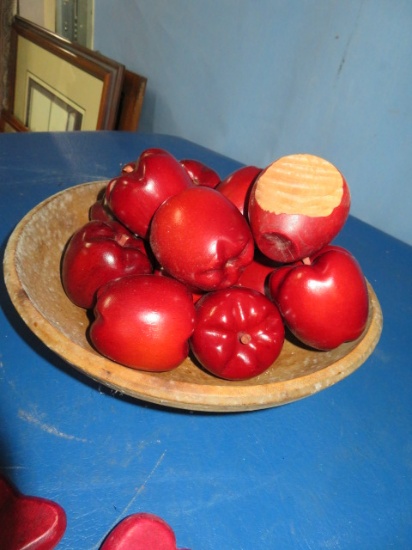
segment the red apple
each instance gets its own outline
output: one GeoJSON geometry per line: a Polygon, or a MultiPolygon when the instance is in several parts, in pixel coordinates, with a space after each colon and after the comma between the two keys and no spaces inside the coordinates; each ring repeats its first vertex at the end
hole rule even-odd
{"type": "Polygon", "coordinates": [[[97,351],[120,364],[140,370],[157,372],[172,370],[186,359],[189,349],[188,341],[193,331],[195,313],[192,295],[185,285],[170,277],[148,274],[123,277],[110,282],[98,290],[94,312],[95,318],[90,327],[90,338],[97,351]]]}
{"type": "Polygon", "coordinates": [[[97,289],[104,284],[121,276],[144,273],[151,273],[153,268],[146,252],[144,240],[135,236],[119,223],[115,221],[106,221],[92,220],[75,232],[69,241],[63,254],[61,276],[64,289],[70,300],[77,306],[88,309],[93,306],[97,289]]]}
{"type": "Polygon", "coordinates": [[[95,201],[92,205],[89,210],[89,221],[95,220],[102,221],[112,221],[115,219],[112,213],[108,207],[104,199],[103,198],[95,201]]]}
{"type": "MultiPolygon", "coordinates": [[[[123,171],[120,175],[109,182],[106,191],[106,200],[108,205],[116,218],[133,232],[143,238],[147,238],[150,224],[154,213],[160,205],[168,198],[189,187],[193,186],[193,182],[185,169],[174,156],[162,149],[147,149],[141,154],[131,171],[123,171]]],[[[131,169],[133,164],[128,163],[131,169]]]]}
{"type": "Polygon", "coordinates": [[[194,332],[190,340],[191,349],[197,359],[205,369],[222,378],[230,380],[240,380],[252,378],[264,372],[275,362],[281,351],[284,341],[284,328],[281,316],[276,306],[266,297],[255,290],[234,286],[230,288],[208,293],[196,303],[196,319],[194,332]]]}
{"type": "MultiPolygon", "coordinates": [[[[198,289],[194,290],[193,288],[189,287],[188,287],[190,291],[192,294],[193,302],[196,303],[205,293],[205,291],[198,290],[198,289]]],[[[158,276],[166,277],[170,277],[174,278],[169,274],[160,266],[161,267],[156,267],[154,270],[154,274],[158,276]]]]}
{"type": "Polygon", "coordinates": [[[327,246],[304,262],[282,267],[274,271],[269,280],[269,289],[271,297],[278,306],[288,328],[302,343],[319,350],[333,349],[345,342],[354,340],[361,336],[367,324],[369,307],[368,291],[364,275],[356,259],[345,249],[335,246],[327,246]]]}
{"type": "Polygon", "coordinates": [[[0,548],[11,550],[50,550],[57,547],[65,532],[67,522],[65,512],[61,506],[53,501],[39,497],[23,495],[13,486],[9,482],[5,477],[0,475],[0,548]]]}
{"type": "Polygon", "coordinates": [[[283,157],[274,162],[259,175],[251,190],[248,211],[249,221],[256,244],[264,254],[275,261],[287,263],[307,257],[331,242],[345,224],[350,208],[350,193],[346,181],[338,169],[329,162],[319,157],[307,154],[297,154],[283,157]]]}
{"type": "Polygon", "coordinates": [[[160,264],[167,273],[190,286],[194,290],[198,289],[206,291],[229,287],[237,282],[241,271],[253,260],[254,246],[253,238],[248,223],[235,206],[217,190],[202,186],[194,186],[170,198],[161,205],[153,217],[150,236],[151,249],[160,264]]]}
{"type": "Polygon", "coordinates": [[[269,277],[274,270],[278,268],[280,264],[269,259],[261,254],[259,250],[255,250],[255,255],[253,260],[242,272],[238,280],[237,285],[249,288],[256,290],[265,295],[267,294],[268,288],[268,281],[269,277]]]}
{"type": "Polygon", "coordinates": [[[185,168],[192,180],[195,185],[201,185],[209,187],[214,188],[221,182],[220,177],[217,172],[210,167],[200,161],[193,159],[183,159],[179,161],[184,168],[185,168]]]}
{"type": "Polygon", "coordinates": [[[161,517],[148,513],[137,513],[129,516],[122,520],[109,534],[102,545],[100,550],[177,550],[176,545],[176,539],[173,529],[161,517]]]}
{"type": "Polygon", "coordinates": [[[262,170],[254,166],[244,166],[234,171],[221,182],[216,188],[219,191],[229,199],[239,210],[243,214],[247,214],[248,204],[251,187],[262,170]]]}

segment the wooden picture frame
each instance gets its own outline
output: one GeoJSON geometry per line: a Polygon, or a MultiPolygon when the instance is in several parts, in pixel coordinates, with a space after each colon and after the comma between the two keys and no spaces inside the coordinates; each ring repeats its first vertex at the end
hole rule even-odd
{"type": "Polygon", "coordinates": [[[1,113],[0,118],[0,132],[8,133],[23,132],[27,132],[30,130],[22,123],[9,111],[4,109],[1,113]]]}
{"type": "Polygon", "coordinates": [[[0,128],[6,124],[19,131],[98,130],[111,130],[116,128],[125,70],[123,65],[85,47],[67,40],[19,16],[15,16],[12,26],[11,35],[9,82],[6,111],[2,113],[0,128]]]}
{"type": "Polygon", "coordinates": [[[147,78],[141,75],[126,69],[124,75],[124,79],[121,93],[118,117],[116,125],[116,130],[129,131],[135,131],[138,129],[147,83],[147,78]]]}

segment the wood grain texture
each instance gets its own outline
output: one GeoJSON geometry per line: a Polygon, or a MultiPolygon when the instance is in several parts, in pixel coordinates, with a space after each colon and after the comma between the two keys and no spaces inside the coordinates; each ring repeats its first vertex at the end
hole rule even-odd
{"type": "Polygon", "coordinates": [[[343,195],[343,178],[339,171],[329,162],[323,158],[308,154],[295,154],[282,157],[274,162],[265,169],[257,179],[256,188],[256,200],[263,210],[279,214],[298,215],[305,215],[313,217],[329,216],[340,203],[343,195]]]}
{"type": "Polygon", "coordinates": [[[251,380],[237,382],[221,380],[206,372],[188,358],[175,370],[165,373],[150,373],[138,371],[117,364],[101,356],[89,344],[86,334],[89,320],[85,311],[73,305],[64,293],[60,278],[60,265],[63,249],[72,233],[88,220],[88,209],[107,182],[93,182],[79,185],[52,196],[41,203],[27,214],[16,227],[7,244],[4,261],[5,282],[12,301],[18,312],[29,327],[48,347],[74,367],[93,379],[115,390],[133,397],[158,404],[183,409],[216,412],[230,412],[260,409],[282,405],[311,395],[332,385],[349,375],[363,364],[373,351],[379,340],[383,323],[381,307],[373,289],[369,283],[370,313],[367,327],[359,339],[328,352],[321,352],[309,349],[288,338],[276,363],[263,374],[251,380]]]}
{"type": "Polygon", "coordinates": [[[139,124],[147,83],[147,78],[143,76],[126,69],[124,75],[123,83],[121,92],[118,115],[115,129],[121,131],[137,131],[139,124]]]}

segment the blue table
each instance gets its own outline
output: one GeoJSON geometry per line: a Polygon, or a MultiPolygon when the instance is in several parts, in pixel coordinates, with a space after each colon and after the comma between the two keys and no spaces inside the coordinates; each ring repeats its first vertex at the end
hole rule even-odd
{"type": "MultiPolygon", "coordinates": [[[[412,548],[412,360],[410,355],[412,300],[412,248],[351,216],[336,242],[350,249],[360,262],[381,303],[384,320],[383,334],[375,351],[360,369],[343,381],[309,398],[278,408],[236,414],[208,414],[163,408],[113,393],[69,367],[42,344],[21,321],[9,299],[1,276],[0,354],[0,469],[22,492],[55,500],[64,507],[69,524],[59,547],[63,550],[98,549],[107,532],[126,515],[141,511],[156,513],[168,522],[176,533],[178,546],[199,550],[263,550],[280,549],[399,550],[412,548]]],[[[109,178],[147,147],[163,147],[179,158],[196,158],[208,164],[223,177],[238,167],[238,163],[190,142],[169,136],[109,132],[0,134],[0,223],[2,255],[8,238],[18,221],[45,197],[78,183],[109,178]]]]}

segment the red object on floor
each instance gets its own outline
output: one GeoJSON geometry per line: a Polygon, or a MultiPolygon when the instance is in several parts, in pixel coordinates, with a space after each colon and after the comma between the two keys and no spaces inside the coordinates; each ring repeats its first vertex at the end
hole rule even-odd
{"type": "Polygon", "coordinates": [[[130,515],[118,523],[105,540],[100,550],[177,550],[175,534],[171,527],[161,518],[153,514],[143,512],[130,515]]]}
{"type": "Polygon", "coordinates": [[[0,550],[53,550],[64,535],[67,523],[65,512],[61,506],[53,501],[38,497],[22,495],[4,476],[0,475],[0,550]]]}

